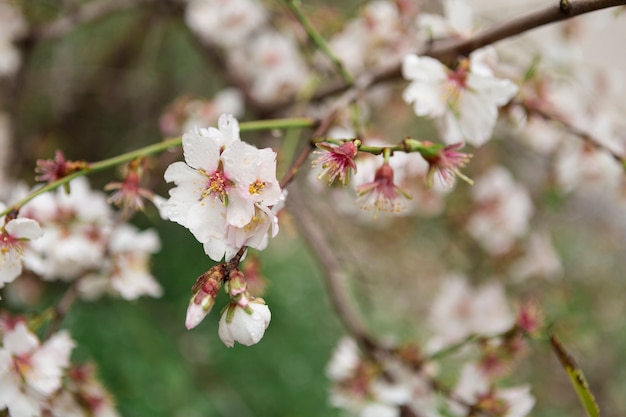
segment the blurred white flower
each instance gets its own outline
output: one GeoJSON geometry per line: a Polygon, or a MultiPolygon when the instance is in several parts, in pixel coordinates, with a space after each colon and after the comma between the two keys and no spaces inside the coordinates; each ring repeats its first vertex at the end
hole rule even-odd
{"type": "Polygon", "coordinates": [[[268,306],[259,299],[255,299],[247,304],[245,308],[238,304],[230,303],[224,311],[220,319],[218,333],[220,338],[227,347],[233,347],[235,342],[248,346],[254,345],[262,339],[271,319],[271,314],[268,306]]]}
{"type": "Polygon", "coordinates": [[[185,20],[190,29],[205,42],[227,48],[243,44],[255,30],[265,23],[267,18],[265,10],[257,0],[190,0],[185,11],[185,20]]]}
{"type": "Polygon", "coordinates": [[[427,13],[422,13],[418,15],[417,21],[418,27],[427,34],[429,38],[435,39],[451,37],[466,38],[472,35],[475,29],[473,8],[463,0],[443,0],[444,16],[427,13]]]}
{"type": "Polygon", "coordinates": [[[534,232],[529,237],[525,254],[521,258],[514,262],[510,269],[510,273],[516,280],[521,281],[531,277],[536,277],[548,279],[559,278],[563,273],[563,267],[560,259],[547,232],[534,232]]]}
{"type": "Polygon", "coordinates": [[[130,224],[122,223],[115,227],[109,239],[107,251],[108,259],[100,267],[98,271],[86,275],[79,281],[78,289],[84,299],[92,300],[98,298],[105,292],[120,296],[127,300],[134,300],[141,296],[161,297],[162,289],[150,272],[149,267],[150,256],[160,250],[160,240],[155,230],[140,231],[130,224]]]}
{"type": "Polygon", "coordinates": [[[0,409],[8,409],[10,415],[16,417],[29,417],[41,415],[42,403],[61,387],[61,380],[64,369],[68,367],[70,354],[75,345],[66,331],[59,332],[50,337],[44,344],[40,345],[36,336],[28,330],[25,324],[21,322],[9,324],[6,320],[3,324],[3,346],[0,350],[0,409]]]}
{"type": "Polygon", "coordinates": [[[533,204],[527,190],[520,184],[515,182],[510,174],[505,168],[496,166],[475,180],[475,185],[472,189],[472,194],[477,208],[468,221],[466,226],[469,233],[486,251],[495,256],[507,253],[512,247],[516,239],[521,237],[527,233],[531,216],[533,212],[533,204]]]}
{"type": "Polygon", "coordinates": [[[411,398],[411,388],[402,382],[401,383],[391,382],[382,376],[383,369],[379,366],[363,359],[355,341],[347,336],[339,341],[326,368],[326,374],[333,383],[330,393],[330,402],[333,406],[344,409],[361,417],[385,416],[396,417],[400,415],[400,406],[408,403],[411,398]]]}
{"type": "Polygon", "coordinates": [[[411,82],[404,92],[403,97],[406,102],[413,105],[413,109],[418,116],[428,116],[437,120],[442,131],[444,141],[449,144],[468,142],[476,146],[481,146],[490,139],[498,116],[498,108],[509,102],[518,91],[517,86],[509,80],[496,78],[491,68],[495,59],[495,51],[491,48],[485,48],[472,52],[468,60],[463,60],[453,72],[437,60],[426,56],[408,55],[404,58],[402,69],[404,78],[411,82]]]}
{"type": "MultiPolygon", "coordinates": [[[[488,412],[504,417],[525,417],[530,412],[534,405],[535,401],[534,397],[530,393],[530,386],[522,386],[503,389],[493,389],[489,380],[476,364],[470,363],[463,366],[459,379],[453,392],[456,397],[468,404],[481,406],[488,412]]],[[[469,410],[457,402],[451,402],[451,410],[455,415],[462,416],[466,416],[469,410]]]]}
{"type": "Polygon", "coordinates": [[[450,275],[444,281],[441,288],[430,309],[428,317],[428,325],[435,334],[428,344],[428,351],[434,351],[460,341],[471,334],[476,334],[488,336],[501,333],[513,327],[515,318],[508,305],[502,286],[496,281],[476,289],[470,287],[465,277],[458,275],[450,275]]]}
{"type": "Polygon", "coordinates": [[[279,32],[266,30],[253,38],[241,48],[233,51],[229,58],[229,64],[232,70],[248,81],[250,85],[250,93],[254,99],[262,103],[270,103],[283,100],[287,97],[292,96],[301,90],[307,80],[309,72],[300,54],[298,46],[293,39],[279,32]]]}
{"type": "Polygon", "coordinates": [[[21,58],[20,51],[13,42],[26,33],[27,28],[27,24],[19,9],[11,2],[0,2],[0,77],[13,75],[19,68],[21,64],[21,58]]]}

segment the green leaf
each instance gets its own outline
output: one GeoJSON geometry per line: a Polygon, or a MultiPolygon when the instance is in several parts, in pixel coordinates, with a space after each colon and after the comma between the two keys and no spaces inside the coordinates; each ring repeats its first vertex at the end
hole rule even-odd
{"type": "Polygon", "coordinates": [[[600,417],[600,410],[594,396],[591,391],[582,371],[572,356],[572,355],[567,352],[555,335],[552,335],[550,339],[553,349],[559,360],[566,371],[578,396],[581,403],[590,417],[600,417]]]}

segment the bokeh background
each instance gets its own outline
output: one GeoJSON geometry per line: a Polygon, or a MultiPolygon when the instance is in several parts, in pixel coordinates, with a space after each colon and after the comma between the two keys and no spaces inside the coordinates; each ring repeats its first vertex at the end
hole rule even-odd
{"type": "MultiPolygon", "coordinates": [[[[306,417],[339,415],[327,402],[328,385],[323,369],[343,330],[330,305],[319,268],[296,230],[293,212],[282,217],[281,233],[260,256],[267,287],[265,298],[272,311],[272,322],[262,342],[258,346],[226,348],[217,337],[218,311],[214,311],[197,329],[186,331],[183,319],[194,280],[213,265],[189,232],[178,225],[162,222],[154,209],[133,219],[141,227],[157,227],[164,247],[153,261],[153,272],[165,290],[161,299],[130,302],[107,299],[94,303],[77,302],[63,324],[79,343],[73,357],[96,362],[105,385],[113,392],[123,416],[229,417],[283,416],[306,417]]],[[[4,83],[3,107],[15,117],[15,138],[10,151],[11,174],[32,183],[35,160],[50,157],[60,148],[69,159],[95,161],[161,140],[158,119],[166,107],[183,94],[208,99],[226,84],[226,77],[185,26],[180,7],[165,1],[120,12],[77,28],[61,38],[25,46],[24,72],[18,78],[4,83]]],[[[548,320],[577,357],[606,416],[626,414],[626,368],[623,354],[626,350],[624,283],[626,232],[623,209],[597,195],[567,196],[542,189],[532,196],[543,203],[539,222],[549,227],[565,269],[561,280],[506,283],[514,306],[517,299],[537,299],[548,320]]],[[[319,226],[328,236],[354,277],[351,288],[372,330],[383,337],[402,341],[427,338],[424,318],[438,285],[439,259],[450,258],[450,264],[469,269],[477,261],[472,252],[450,251],[451,227],[441,219],[406,218],[363,225],[335,207],[334,200],[316,196],[309,207],[319,215],[319,226]]],[[[538,402],[532,415],[560,417],[585,415],[546,341],[537,341],[510,380],[517,382],[531,381],[538,402]]],[[[354,16],[364,1],[310,2],[304,8],[328,35],[339,29],[344,17],[354,16]]],[[[518,145],[502,141],[476,153],[474,164],[497,159],[511,162],[522,173],[537,161],[518,145]]],[[[372,119],[376,129],[401,137],[404,128],[422,128],[409,120],[409,113],[396,113],[400,103],[372,119]]],[[[34,23],[56,19],[66,6],[80,2],[24,1],[24,9],[34,23]]],[[[174,150],[149,162],[149,182],[162,196],[167,194],[161,175],[168,163],[180,158],[180,151],[174,150]]],[[[50,285],[40,294],[42,305],[51,305],[62,295],[63,285],[50,285]]],[[[471,278],[480,283],[498,272],[497,265],[480,265],[471,278]]],[[[93,185],[102,186],[120,173],[110,171],[92,177],[93,185]]],[[[266,2],[278,13],[282,7],[281,1],[266,2]]],[[[227,301],[222,293],[216,304],[216,310],[227,301]]],[[[298,184],[313,194],[305,180],[298,184]]],[[[251,140],[264,141],[268,138],[251,135],[251,140]]],[[[35,307],[19,305],[26,312],[35,307]]],[[[529,2],[507,10],[519,10],[529,2]]],[[[424,6],[437,10],[436,3],[424,6]]]]}

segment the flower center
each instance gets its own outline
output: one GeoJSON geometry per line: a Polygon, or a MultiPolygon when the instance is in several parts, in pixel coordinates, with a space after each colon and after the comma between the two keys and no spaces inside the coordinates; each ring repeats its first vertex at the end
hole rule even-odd
{"type": "Polygon", "coordinates": [[[260,194],[264,190],[266,183],[257,179],[256,181],[249,185],[249,192],[251,195],[260,194]]]}
{"type": "Polygon", "coordinates": [[[226,201],[226,199],[228,192],[228,188],[230,187],[231,183],[225,175],[221,170],[218,170],[211,174],[203,172],[207,177],[204,190],[203,190],[201,195],[202,199],[207,198],[213,196],[219,198],[222,202],[226,201]]]}

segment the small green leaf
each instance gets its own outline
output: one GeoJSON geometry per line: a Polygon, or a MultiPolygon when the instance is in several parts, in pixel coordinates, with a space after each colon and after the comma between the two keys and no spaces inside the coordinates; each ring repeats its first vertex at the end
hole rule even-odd
{"type": "Polygon", "coordinates": [[[552,335],[550,339],[553,349],[563,367],[566,371],[578,396],[581,403],[590,417],[600,417],[600,410],[594,396],[591,391],[582,371],[572,356],[565,349],[555,335],[552,335]]]}

